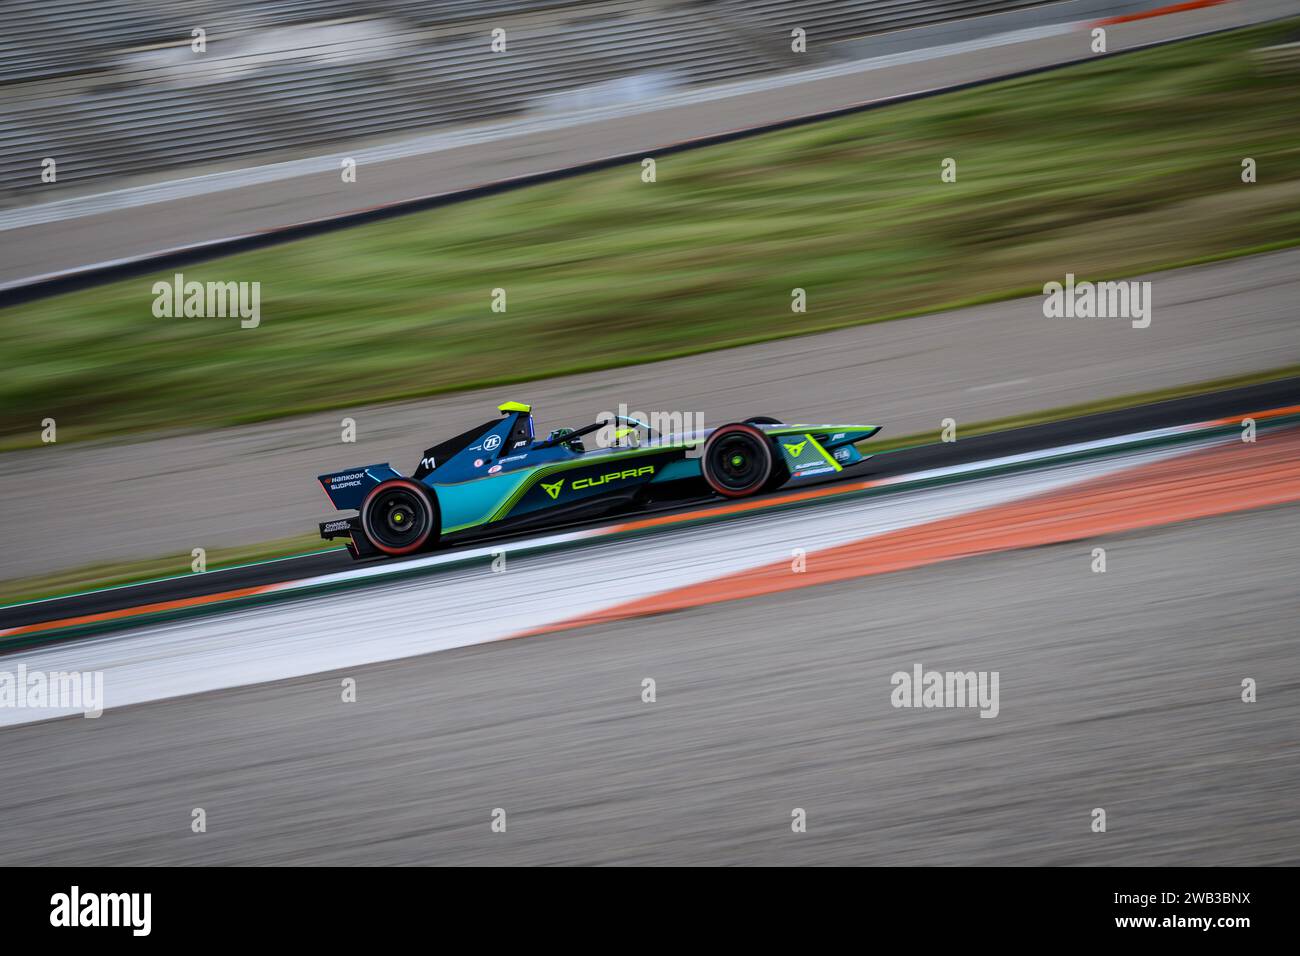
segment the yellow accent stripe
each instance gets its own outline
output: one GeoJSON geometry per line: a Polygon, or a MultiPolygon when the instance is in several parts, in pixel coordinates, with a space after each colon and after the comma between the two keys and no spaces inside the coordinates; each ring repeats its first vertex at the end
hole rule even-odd
{"type": "Polygon", "coordinates": [[[827,462],[833,466],[836,472],[843,471],[842,467],[815,438],[813,435],[809,434],[807,437],[827,461],[827,462]]]}

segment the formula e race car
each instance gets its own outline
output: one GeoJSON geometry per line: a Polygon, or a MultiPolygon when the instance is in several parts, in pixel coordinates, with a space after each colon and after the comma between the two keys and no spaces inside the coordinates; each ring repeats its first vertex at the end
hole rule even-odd
{"type": "Polygon", "coordinates": [[[416,470],[407,478],[386,463],[348,469],[317,478],[335,508],[359,513],[320,524],[322,539],[346,538],[353,558],[406,555],[464,538],[591,518],[661,502],[706,497],[741,498],[839,472],[866,459],[854,445],[878,433],[879,425],[787,425],[766,416],[692,432],[661,434],[639,419],[616,415],[578,429],[560,428],[535,441],[531,406],[508,401],[498,407],[502,416],[425,450],[416,470]],[[583,439],[595,432],[602,447],[587,449],[583,439]]]}

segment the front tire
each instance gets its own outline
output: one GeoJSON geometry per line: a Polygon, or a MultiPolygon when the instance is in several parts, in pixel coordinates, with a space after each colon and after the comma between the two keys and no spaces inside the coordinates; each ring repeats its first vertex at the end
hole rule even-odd
{"type": "Polygon", "coordinates": [[[713,491],[725,497],[734,498],[746,497],[765,489],[773,477],[775,462],[771,443],[760,430],[748,424],[738,423],[722,426],[714,431],[705,443],[702,458],[702,471],[705,481],[713,491]]]}
{"type": "Polygon", "coordinates": [[[421,483],[410,479],[391,479],[381,483],[369,492],[360,509],[362,528],[368,540],[376,549],[389,556],[408,555],[437,541],[439,531],[439,517],[435,499],[427,487],[421,483]]]}

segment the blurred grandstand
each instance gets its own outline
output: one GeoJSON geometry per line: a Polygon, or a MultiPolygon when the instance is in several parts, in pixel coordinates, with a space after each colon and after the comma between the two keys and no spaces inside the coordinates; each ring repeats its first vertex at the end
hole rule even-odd
{"type": "Polygon", "coordinates": [[[221,0],[6,0],[0,27],[0,204],[37,202],[42,158],[57,158],[59,186],[255,157],[263,161],[314,145],[372,140],[392,134],[500,118],[559,105],[573,108],[691,86],[824,64],[847,54],[847,41],[909,27],[1045,4],[1045,0],[832,0],[823,3],[774,0],[611,0],[580,3],[560,0],[277,0],[262,3],[221,0]],[[805,29],[809,52],[801,56],[791,52],[791,29],[805,29]],[[507,31],[507,52],[490,52],[490,32],[499,26],[507,31]],[[206,31],[207,51],[197,55],[190,46],[194,28],[206,31]]]}

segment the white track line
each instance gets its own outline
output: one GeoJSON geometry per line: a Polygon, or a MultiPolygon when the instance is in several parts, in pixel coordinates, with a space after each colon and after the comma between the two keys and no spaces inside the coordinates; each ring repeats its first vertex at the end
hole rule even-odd
{"type": "MultiPolygon", "coordinates": [[[[504,574],[493,574],[489,560],[439,575],[158,625],[7,655],[0,662],[11,673],[21,664],[30,672],[103,671],[106,709],[220,689],[274,681],[489,642],[714,577],[736,573],[787,558],[795,547],[811,552],[1036,495],[1190,451],[1199,445],[1129,452],[1109,458],[882,497],[850,498],[813,509],[757,513],[742,519],[624,541],[594,542],[590,548],[509,559],[504,574]]],[[[0,725],[46,720],[65,714],[56,710],[0,707],[0,725]]]]}

